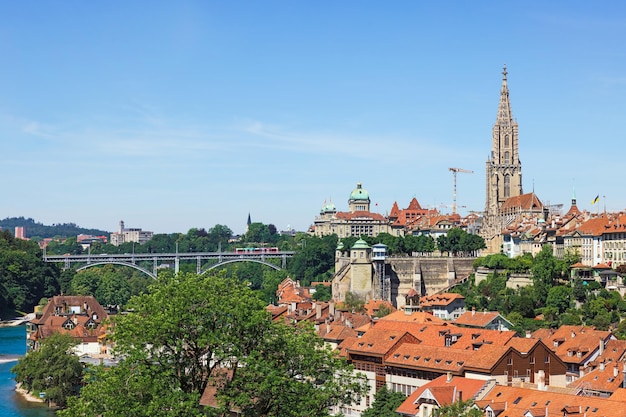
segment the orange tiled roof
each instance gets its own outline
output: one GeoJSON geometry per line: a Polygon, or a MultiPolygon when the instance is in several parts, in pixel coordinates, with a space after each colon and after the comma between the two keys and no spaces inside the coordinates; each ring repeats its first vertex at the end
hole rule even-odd
{"type": "Polygon", "coordinates": [[[454,376],[449,380],[446,375],[442,375],[419,388],[406,398],[406,399],[398,408],[396,412],[406,415],[418,416],[419,404],[419,400],[426,391],[434,398],[439,406],[444,406],[453,403],[461,391],[464,401],[475,396],[486,383],[486,381],[454,376]]]}
{"type": "Polygon", "coordinates": [[[543,340],[547,347],[556,353],[561,359],[565,363],[581,364],[587,361],[600,346],[600,340],[607,341],[612,337],[611,332],[598,330],[592,327],[580,326],[570,326],[564,325],[557,329],[540,329],[532,333],[532,336],[543,340]]]}
{"type": "Polygon", "coordinates": [[[567,385],[567,387],[611,393],[621,387],[623,380],[623,375],[621,367],[622,363],[614,362],[612,363],[604,364],[588,373],[585,374],[573,382],[567,385]]]}
{"type": "Polygon", "coordinates": [[[457,300],[465,299],[465,297],[460,294],[454,293],[443,293],[425,296],[420,299],[420,306],[426,307],[443,306],[447,306],[457,300]]]}
{"type": "Polygon", "coordinates": [[[386,306],[391,312],[396,311],[396,309],[390,302],[383,300],[369,300],[364,306],[365,311],[370,317],[374,317],[382,306],[386,306]]]}
{"type": "Polygon", "coordinates": [[[336,219],[347,220],[366,219],[374,221],[387,222],[387,220],[384,216],[380,214],[367,211],[356,211],[352,212],[336,212],[336,219]]]}
{"type": "Polygon", "coordinates": [[[467,311],[458,317],[454,322],[455,324],[460,325],[475,327],[485,327],[499,316],[500,316],[499,312],[487,312],[489,311],[477,312],[474,310],[470,311],[467,311]]]}
{"type": "Polygon", "coordinates": [[[368,331],[349,346],[345,346],[348,352],[355,352],[377,356],[382,356],[388,353],[393,347],[398,346],[405,342],[418,343],[419,341],[408,332],[400,330],[382,330],[374,332],[368,331]]]}
{"type": "Polygon", "coordinates": [[[512,417],[524,417],[529,409],[543,409],[547,416],[587,415],[587,417],[620,416],[626,415],[626,402],[622,402],[604,398],[572,395],[558,392],[496,385],[487,394],[483,399],[475,402],[483,411],[487,408],[497,411],[507,411],[503,414],[495,413],[498,415],[512,417]],[[565,410],[571,413],[564,414],[565,410]],[[570,414],[577,411],[579,414],[570,414]]]}
{"type": "Polygon", "coordinates": [[[428,312],[413,312],[409,314],[402,310],[398,310],[386,316],[380,318],[379,321],[385,320],[388,321],[409,322],[421,324],[427,323],[436,324],[441,324],[445,321],[441,319],[428,312]]]}
{"type": "Polygon", "coordinates": [[[541,210],[543,207],[543,205],[537,196],[533,193],[528,193],[517,196],[508,198],[502,205],[500,210],[503,212],[510,210],[517,210],[528,211],[541,210]]]}

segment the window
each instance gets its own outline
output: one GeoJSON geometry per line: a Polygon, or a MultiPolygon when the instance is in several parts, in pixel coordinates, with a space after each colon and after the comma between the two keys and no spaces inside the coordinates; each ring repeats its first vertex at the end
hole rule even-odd
{"type": "Polygon", "coordinates": [[[504,178],[504,197],[506,198],[510,197],[510,177],[509,175],[505,175],[504,178]]]}
{"type": "Polygon", "coordinates": [[[536,357],[532,356],[530,358],[530,364],[535,364],[535,358],[536,357]]]}
{"type": "Polygon", "coordinates": [[[513,363],[512,358],[510,357],[508,358],[507,359],[507,365],[512,365],[513,363]]]}
{"type": "Polygon", "coordinates": [[[504,163],[506,164],[510,164],[510,153],[507,151],[505,151],[504,156],[504,163]]]}
{"type": "Polygon", "coordinates": [[[509,136],[507,135],[505,135],[504,144],[505,147],[508,147],[509,145],[509,136]]]}

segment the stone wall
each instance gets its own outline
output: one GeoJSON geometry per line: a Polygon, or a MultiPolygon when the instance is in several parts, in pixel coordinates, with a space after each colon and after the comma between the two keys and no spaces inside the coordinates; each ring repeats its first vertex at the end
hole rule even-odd
{"type": "MultiPolygon", "coordinates": [[[[421,295],[430,295],[445,290],[457,280],[465,278],[474,272],[472,264],[476,258],[420,257],[388,257],[385,263],[385,273],[390,279],[390,301],[398,308],[405,306],[405,296],[413,288],[421,295]]],[[[346,280],[353,278],[354,274],[348,273],[344,270],[333,279],[333,287],[336,291],[333,296],[341,302],[345,296],[345,290],[351,286],[346,280]]],[[[374,272],[375,268],[370,268],[371,274],[368,278],[372,280],[372,291],[366,298],[367,300],[376,298],[377,291],[379,287],[374,272]]]]}

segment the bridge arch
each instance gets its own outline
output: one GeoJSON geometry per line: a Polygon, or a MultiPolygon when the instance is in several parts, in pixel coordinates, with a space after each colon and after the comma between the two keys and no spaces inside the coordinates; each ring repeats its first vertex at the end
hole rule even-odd
{"type": "Polygon", "coordinates": [[[238,262],[253,262],[268,266],[279,271],[283,269],[278,266],[263,260],[246,258],[238,258],[236,259],[232,259],[226,260],[210,266],[200,271],[198,275],[202,275],[211,270],[222,266],[228,264],[238,262]]]}
{"type": "Polygon", "coordinates": [[[134,264],[128,262],[116,261],[105,261],[103,262],[97,262],[89,263],[80,267],[76,269],[77,272],[88,268],[96,266],[113,264],[130,267],[140,271],[144,273],[152,278],[156,280],[157,278],[156,274],[144,268],[138,266],[134,264]]]}

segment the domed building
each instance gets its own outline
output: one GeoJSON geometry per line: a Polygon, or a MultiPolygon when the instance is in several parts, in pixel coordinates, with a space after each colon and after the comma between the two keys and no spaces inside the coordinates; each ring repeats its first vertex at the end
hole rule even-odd
{"type": "Polygon", "coordinates": [[[311,233],[319,237],[332,234],[336,234],[340,238],[354,236],[359,237],[363,235],[370,236],[376,236],[380,233],[392,233],[390,222],[386,217],[378,213],[374,213],[370,212],[370,197],[368,191],[363,188],[361,183],[357,183],[357,187],[351,192],[348,201],[348,212],[337,211],[334,204],[325,202],[320,211],[320,215],[315,218],[314,224],[311,228],[311,233]]]}

